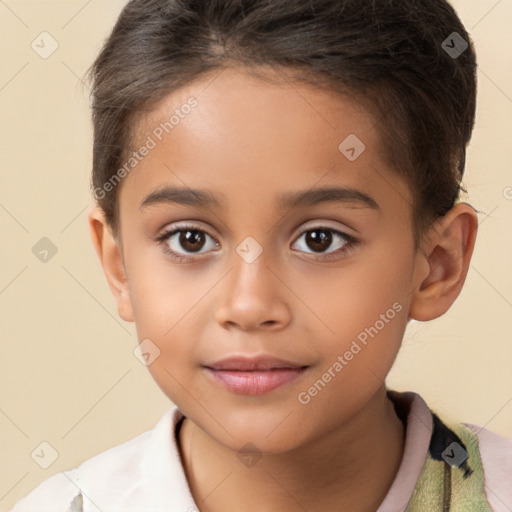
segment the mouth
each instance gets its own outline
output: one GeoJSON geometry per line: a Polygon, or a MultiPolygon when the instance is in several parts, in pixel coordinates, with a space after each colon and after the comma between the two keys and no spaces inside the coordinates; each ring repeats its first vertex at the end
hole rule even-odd
{"type": "Polygon", "coordinates": [[[269,356],[261,356],[256,358],[238,357],[230,358],[204,366],[208,374],[215,382],[233,393],[245,395],[261,395],[266,394],[299,378],[306,370],[308,366],[269,356]]]}
{"type": "Polygon", "coordinates": [[[305,366],[293,362],[266,355],[262,356],[254,357],[245,357],[239,356],[227,358],[210,364],[204,365],[208,368],[215,370],[240,371],[261,371],[283,369],[298,369],[305,366]]]}

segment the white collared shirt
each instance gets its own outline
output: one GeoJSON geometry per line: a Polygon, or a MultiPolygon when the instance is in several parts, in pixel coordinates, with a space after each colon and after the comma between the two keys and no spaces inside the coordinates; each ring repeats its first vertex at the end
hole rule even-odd
{"type": "MultiPolygon", "coordinates": [[[[101,453],[87,460],[77,468],[56,474],[44,481],[29,494],[15,505],[11,512],[67,512],[74,497],[82,491],[84,512],[195,512],[199,510],[191,494],[179,453],[176,427],[183,420],[183,415],[175,405],[162,417],[154,428],[122,444],[101,453]]],[[[377,512],[403,512],[413,493],[426,459],[432,430],[432,418],[430,409],[418,393],[404,392],[396,395],[408,412],[405,443],[403,457],[393,484],[377,512]]],[[[475,425],[465,423],[478,437],[485,477],[487,498],[494,512],[512,512],[512,439],[505,438],[475,425]]]]}

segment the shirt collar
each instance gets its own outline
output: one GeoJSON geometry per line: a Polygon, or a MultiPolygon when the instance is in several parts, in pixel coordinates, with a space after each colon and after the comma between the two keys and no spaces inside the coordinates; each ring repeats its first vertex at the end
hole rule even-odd
{"type": "Polygon", "coordinates": [[[181,462],[176,436],[176,426],[183,416],[176,406],[164,415],[152,430],[145,432],[123,444],[110,449],[84,462],[79,468],[77,484],[82,491],[84,512],[178,512],[197,512],[181,462]]]}
{"type": "Polygon", "coordinates": [[[426,403],[418,394],[411,392],[398,392],[389,390],[388,395],[397,410],[401,409],[406,412],[406,430],[403,456],[396,476],[388,493],[376,512],[403,512],[411,498],[426,460],[432,431],[432,414],[426,403]]]}
{"type": "MultiPolygon", "coordinates": [[[[121,445],[110,449],[88,460],[80,466],[77,484],[82,490],[84,498],[84,512],[140,512],[150,510],[154,512],[198,512],[190,491],[181,460],[176,432],[177,426],[184,417],[179,408],[175,406],[164,415],[153,429],[142,434],[121,445]]],[[[422,398],[417,393],[388,391],[388,396],[393,402],[396,408],[406,412],[406,436],[403,457],[392,486],[377,512],[403,512],[412,495],[425,461],[432,431],[432,419],[431,412],[422,398]]]]}

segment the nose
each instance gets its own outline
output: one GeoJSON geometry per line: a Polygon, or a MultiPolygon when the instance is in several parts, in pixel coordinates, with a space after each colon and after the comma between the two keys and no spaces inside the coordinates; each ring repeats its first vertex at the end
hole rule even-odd
{"type": "Polygon", "coordinates": [[[227,329],[237,328],[244,331],[259,330],[278,330],[284,328],[290,323],[291,313],[287,299],[290,293],[279,275],[269,266],[261,255],[255,262],[248,263],[240,259],[226,277],[221,299],[216,311],[216,318],[219,324],[227,329]]]}

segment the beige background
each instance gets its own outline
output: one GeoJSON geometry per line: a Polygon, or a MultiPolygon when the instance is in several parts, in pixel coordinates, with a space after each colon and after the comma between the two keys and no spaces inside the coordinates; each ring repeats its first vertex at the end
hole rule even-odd
{"type": "MultiPolygon", "coordinates": [[[[152,380],[146,369],[132,354],[137,342],[133,326],[120,320],[89,238],[86,217],[92,202],[88,187],[91,164],[91,135],[87,91],[79,79],[93,60],[125,2],[121,1],[28,1],[0,0],[0,33],[2,61],[0,83],[2,184],[0,190],[1,254],[0,279],[1,341],[0,396],[0,511],[8,511],[15,502],[52,474],[77,466],[82,461],[151,428],[171,405],[152,380]],[[42,59],[30,46],[42,31],[48,31],[60,46],[48,59],[42,59]],[[59,251],[45,264],[35,257],[31,249],[43,237],[49,238],[59,251]],[[50,463],[51,450],[40,443],[47,442],[59,453],[55,461],[45,470],[34,461],[50,463]]],[[[512,438],[512,198],[511,145],[512,113],[512,0],[456,0],[454,4],[475,41],[479,58],[479,97],[477,126],[469,152],[466,183],[470,202],[481,211],[478,243],[465,289],[448,315],[429,324],[412,324],[388,383],[394,389],[419,391],[431,406],[446,416],[481,425],[512,438]]]]}

